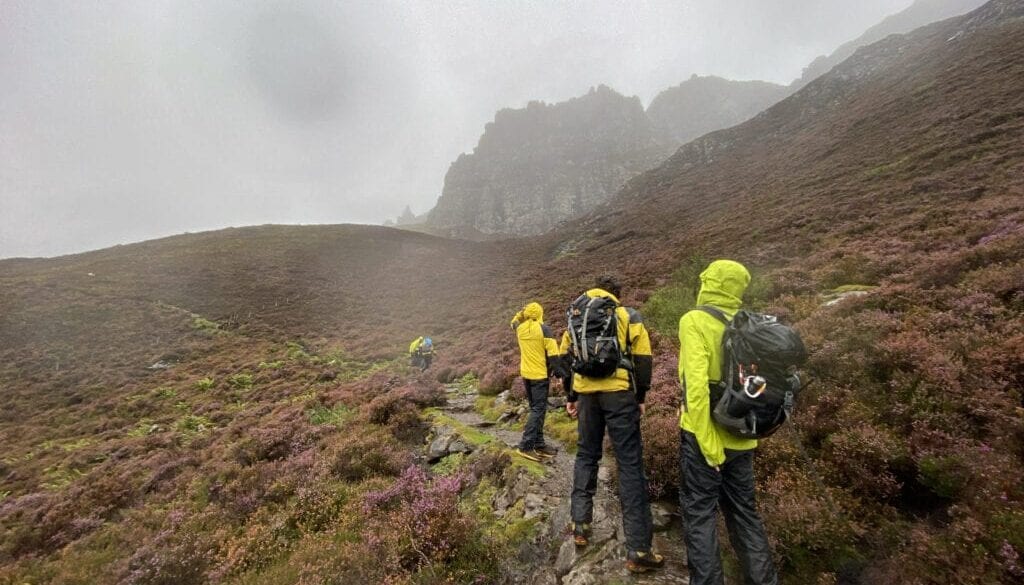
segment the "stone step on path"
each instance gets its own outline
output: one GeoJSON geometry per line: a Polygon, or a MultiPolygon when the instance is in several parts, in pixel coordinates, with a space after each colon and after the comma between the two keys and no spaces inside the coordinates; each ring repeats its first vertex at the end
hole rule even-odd
{"type": "MultiPolygon", "coordinates": [[[[685,549],[681,535],[679,518],[672,505],[658,502],[652,505],[656,528],[654,548],[666,558],[666,566],[660,570],[638,575],[631,574],[625,568],[625,552],[620,506],[612,485],[614,457],[607,453],[602,460],[595,504],[591,543],[585,548],[576,548],[569,532],[569,501],[575,456],[567,451],[566,447],[549,438],[549,443],[558,448],[558,455],[547,464],[547,471],[542,479],[524,472],[497,494],[494,504],[496,515],[506,513],[522,498],[525,517],[541,517],[543,521],[531,554],[520,553],[519,558],[529,563],[509,578],[512,583],[547,585],[560,585],[683,584],[689,583],[685,561],[685,549]]],[[[511,450],[516,449],[522,433],[485,420],[474,408],[478,395],[475,391],[466,392],[453,384],[445,387],[449,402],[441,409],[451,418],[491,436],[511,450]]]]}

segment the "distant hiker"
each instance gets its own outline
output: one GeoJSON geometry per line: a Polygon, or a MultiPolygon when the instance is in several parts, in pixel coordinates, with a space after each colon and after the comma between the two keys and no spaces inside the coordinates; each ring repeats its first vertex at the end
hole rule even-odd
{"type": "Polygon", "coordinates": [[[593,505],[605,432],[610,436],[618,467],[619,491],[627,550],[627,569],[632,572],[643,572],[663,566],[664,558],[651,550],[653,532],[647,482],[643,467],[640,418],[644,412],[644,400],[651,383],[652,353],[649,336],[639,313],[620,304],[621,286],[614,277],[604,276],[597,279],[595,286],[573,301],[568,313],[569,354],[574,375],[566,408],[570,416],[578,418],[578,448],[575,464],[571,501],[572,535],[577,546],[587,546],[593,517],[593,505]]]}
{"type": "Polygon", "coordinates": [[[712,417],[711,388],[722,379],[722,339],[726,326],[716,315],[715,310],[730,320],[740,308],[743,295],[750,281],[750,275],[744,266],[731,260],[717,260],[709,265],[700,276],[701,286],[697,299],[698,307],[682,316],[679,325],[679,375],[683,388],[680,459],[682,485],[680,500],[683,513],[690,580],[691,585],[722,585],[723,577],[717,533],[717,510],[720,506],[724,513],[730,540],[739,558],[746,585],[775,585],[778,581],[763,523],[756,510],[753,468],[753,451],[758,444],[756,439],[736,436],[720,426],[712,417]]]}
{"type": "Polygon", "coordinates": [[[543,308],[539,303],[531,302],[515,315],[511,322],[511,327],[515,330],[521,355],[520,369],[530,410],[517,453],[526,458],[536,461],[553,458],[558,451],[545,443],[543,428],[548,405],[549,376],[561,373],[561,359],[552,331],[543,321],[543,308]]]}
{"type": "Polygon", "coordinates": [[[431,338],[422,336],[414,340],[410,346],[409,350],[412,366],[421,368],[421,371],[428,369],[432,361],[433,355],[433,346],[431,338]]]}

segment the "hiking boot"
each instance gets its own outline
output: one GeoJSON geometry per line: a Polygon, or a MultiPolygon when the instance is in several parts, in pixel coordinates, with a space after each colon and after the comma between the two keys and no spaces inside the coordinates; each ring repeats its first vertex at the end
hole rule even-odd
{"type": "Polygon", "coordinates": [[[547,458],[553,458],[557,455],[558,451],[556,448],[546,445],[536,448],[534,451],[547,458]]]}
{"type": "Polygon", "coordinates": [[[633,573],[642,573],[661,568],[665,561],[663,556],[651,551],[644,552],[640,551],[630,551],[627,556],[626,566],[627,570],[633,573]]]}
{"type": "Polygon", "coordinates": [[[541,462],[545,457],[537,451],[533,449],[527,449],[517,448],[515,452],[520,456],[526,459],[536,462],[541,462]]]}
{"type": "Polygon", "coordinates": [[[572,531],[574,543],[576,546],[581,547],[587,546],[589,543],[590,525],[585,523],[578,524],[574,522],[572,524],[572,531]]]}

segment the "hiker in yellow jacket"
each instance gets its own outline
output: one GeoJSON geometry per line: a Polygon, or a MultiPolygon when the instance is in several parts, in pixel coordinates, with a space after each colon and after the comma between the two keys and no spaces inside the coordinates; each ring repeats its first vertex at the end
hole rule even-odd
{"type": "MultiPolygon", "coordinates": [[[[691,585],[721,585],[723,578],[717,535],[717,508],[723,509],[731,542],[739,557],[746,584],[751,585],[775,585],[778,581],[764,527],[755,507],[753,464],[753,451],[757,446],[757,440],[736,437],[721,427],[711,418],[710,387],[721,380],[723,357],[721,347],[725,324],[703,310],[691,310],[681,317],[679,325],[679,377],[683,387],[683,406],[680,419],[682,488],[680,496],[684,522],[691,585]]],[[[749,272],[740,264],[730,260],[718,260],[711,263],[700,276],[701,284],[696,306],[709,306],[717,309],[731,319],[741,307],[743,295],[750,281],[749,272]]]]}
{"type": "Polygon", "coordinates": [[[421,370],[426,370],[430,366],[433,356],[433,344],[431,338],[420,336],[410,344],[409,351],[412,366],[421,368],[421,370]]]}
{"type": "Polygon", "coordinates": [[[523,379],[530,411],[517,452],[524,457],[536,461],[554,457],[557,451],[544,442],[543,427],[546,416],[550,374],[560,374],[561,362],[558,348],[552,331],[543,321],[543,308],[538,302],[531,302],[515,315],[511,322],[511,327],[515,330],[520,351],[520,373],[523,379]]]}
{"type": "MultiPolygon", "coordinates": [[[[627,555],[627,569],[632,572],[645,572],[663,566],[664,558],[652,550],[653,527],[643,460],[640,419],[644,412],[644,400],[651,383],[653,359],[650,338],[638,311],[620,305],[621,286],[613,276],[601,276],[593,287],[573,302],[573,315],[581,303],[586,305],[579,315],[582,324],[594,313],[590,307],[607,306],[608,299],[614,303],[615,327],[622,360],[608,377],[594,377],[574,373],[566,412],[578,419],[578,444],[571,497],[571,513],[573,536],[577,546],[587,546],[593,519],[593,500],[596,492],[598,471],[606,432],[611,440],[618,468],[619,494],[627,555]]],[[[581,331],[571,331],[565,349],[578,370],[587,360],[586,354],[597,349],[595,345],[581,331]]]]}

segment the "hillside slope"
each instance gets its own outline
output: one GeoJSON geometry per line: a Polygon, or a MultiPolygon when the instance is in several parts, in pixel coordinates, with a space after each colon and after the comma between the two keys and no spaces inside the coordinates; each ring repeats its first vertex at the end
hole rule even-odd
{"type": "Polygon", "coordinates": [[[881,40],[890,35],[905,33],[930,23],[963,14],[980,6],[986,0],[916,0],[913,4],[900,12],[889,16],[870,28],[857,38],[843,44],[830,54],[819,56],[804,69],[800,78],[794,80],[790,87],[794,91],[804,86],[851,56],[859,48],[881,40]]]}
{"type": "MultiPolygon", "coordinates": [[[[0,582],[173,584],[294,582],[301,571],[303,582],[376,582],[434,570],[421,563],[417,546],[380,538],[386,516],[364,508],[363,499],[389,485],[413,465],[428,428],[417,408],[442,404],[445,398],[435,378],[452,379],[468,370],[445,374],[452,346],[478,332],[481,323],[502,320],[522,298],[513,283],[529,257],[523,242],[499,246],[453,241],[400,230],[361,226],[263,226],[173,237],[55,259],[0,261],[0,385],[5,389],[0,424],[0,582]],[[408,342],[419,335],[433,335],[441,363],[422,377],[405,366],[408,342]],[[323,549],[327,540],[356,538],[358,546],[323,549]],[[408,555],[413,559],[381,564],[382,555],[408,555]]],[[[461,582],[499,573],[507,541],[456,510],[458,492],[430,493],[431,505],[445,503],[444,518],[467,530],[457,546],[451,540],[436,554],[444,575],[461,582]]]]}

